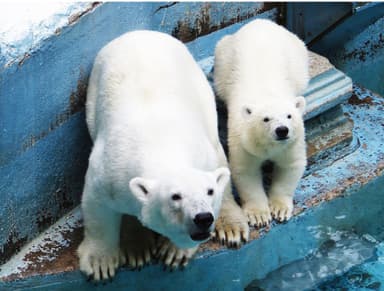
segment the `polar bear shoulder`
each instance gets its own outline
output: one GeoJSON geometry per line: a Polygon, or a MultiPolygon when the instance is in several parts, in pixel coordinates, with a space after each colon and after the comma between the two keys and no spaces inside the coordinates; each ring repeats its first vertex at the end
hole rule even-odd
{"type": "Polygon", "coordinates": [[[277,83],[289,95],[299,96],[307,86],[309,80],[308,65],[308,52],[304,43],[295,35],[283,27],[269,20],[257,19],[245,25],[234,34],[223,37],[216,46],[215,53],[215,88],[220,98],[225,101],[233,94],[234,90],[238,90],[247,91],[250,85],[254,91],[253,83],[257,82],[258,86],[267,89],[275,87],[277,83]]]}
{"type": "MultiPolygon", "coordinates": [[[[99,128],[111,122],[104,119],[124,109],[135,108],[135,112],[121,112],[122,115],[136,116],[137,108],[145,108],[148,114],[163,115],[163,119],[175,112],[182,110],[198,115],[199,120],[210,124],[207,128],[216,127],[215,116],[211,114],[215,107],[213,93],[203,73],[183,43],[169,35],[153,31],[134,31],[122,35],[105,46],[96,57],[89,81],[87,95],[86,111],[87,123],[92,139],[96,137],[99,128]],[[185,77],[193,75],[192,80],[185,77]]],[[[143,119],[148,116],[138,115],[143,119]]],[[[214,136],[214,132],[210,133],[214,136]]]]}

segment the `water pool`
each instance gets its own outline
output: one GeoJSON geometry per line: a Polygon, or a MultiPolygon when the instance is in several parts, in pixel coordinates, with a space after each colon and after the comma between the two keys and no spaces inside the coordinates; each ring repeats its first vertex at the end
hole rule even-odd
{"type": "Polygon", "coordinates": [[[374,250],[375,250],[374,255],[372,258],[363,263],[353,267],[347,272],[341,276],[337,276],[323,283],[318,285],[314,290],[325,290],[329,291],[334,290],[384,290],[384,241],[375,245],[374,250]]]}
{"type": "Polygon", "coordinates": [[[303,259],[294,262],[284,266],[268,274],[264,279],[254,281],[245,289],[249,291],[258,290],[282,290],[286,291],[307,290],[384,290],[384,233],[372,235],[367,233],[362,235],[353,232],[336,230],[329,227],[319,226],[317,230],[319,236],[323,236],[324,242],[319,248],[311,253],[303,259]]]}

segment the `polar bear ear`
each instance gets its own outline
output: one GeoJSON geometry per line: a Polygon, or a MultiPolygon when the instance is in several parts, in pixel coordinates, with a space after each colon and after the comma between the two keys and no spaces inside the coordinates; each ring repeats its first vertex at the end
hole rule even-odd
{"type": "Polygon", "coordinates": [[[243,118],[247,120],[248,119],[249,119],[253,112],[253,110],[250,106],[246,105],[244,105],[241,110],[241,114],[243,118]]]}
{"type": "Polygon", "coordinates": [[[132,179],[131,179],[129,183],[129,186],[131,191],[134,195],[136,197],[142,202],[145,203],[150,197],[155,187],[155,182],[151,180],[142,178],[140,177],[136,177],[132,179]]]}
{"type": "Polygon", "coordinates": [[[215,181],[217,182],[219,189],[223,191],[229,181],[230,177],[230,173],[229,169],[225,167],[223,167],[216,169],[213,173],[213,174],[215,177],[215,181]]]}
{"type": "Polygon", "coordinates": [[[297,97],[296,98],[295,103],[295,107],[298,108],[301,114],[304,115],[306,105],[306,101],[304,97],[303,96],[299,96],[297,97]]]}

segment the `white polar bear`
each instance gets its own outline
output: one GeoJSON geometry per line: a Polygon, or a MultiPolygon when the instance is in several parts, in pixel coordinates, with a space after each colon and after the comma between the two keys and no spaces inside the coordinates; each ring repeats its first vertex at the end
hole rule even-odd
{"type": "Polygon", "coordinates": [[[284,28],[268,20],[259,19],[251,22],[232,35],[226,36],[217,44],[215,51],[214,81],[217,94],[226,102],[228,110],[228,142],[231,173],[242,203],[242,207],[251,225],[260,226],[270,223],[271,216],[281,221],[290,219],[292,213],[294,192],[306,166],[306,151],[303,115],[305,108],[305,99],[300,95],[306,87],[309,79],[308,66],[308,52],[302,41],[284,28]],[[273,161],[274,170],[268,196],[265,193],[262,180],[262,164],[267,161],[273,161]]]}
{"type": "Polygon", "coordinates": [[[204,75],[186,48],[181,42],[166,34],[150,31],[134,31],[126,34],[112,41],[101,50],[97,56],[91,74],[87,94],[86,113],[87,123],[94,145],[90,156],[82,200],[85,232],[85,237],[78,249],[81,270],[97,280],[114,276],[116,268],[127,260],[130,265],[139,266],[148,261],[155,246],[145,240],[154,241],[154,231],[164,236],[158,249],[165,263],[173,267],[184,264],[195,252],[199,243],[209,238],[219,211],[223,192],[229,180],[229,172],[225,155],[219,140],[217,126],[217,116],[213,92],[204,75]],[[130,215],[128,228],[122,235],[131,245],[119,247],[119,237],[122,214],[130,215]]]}

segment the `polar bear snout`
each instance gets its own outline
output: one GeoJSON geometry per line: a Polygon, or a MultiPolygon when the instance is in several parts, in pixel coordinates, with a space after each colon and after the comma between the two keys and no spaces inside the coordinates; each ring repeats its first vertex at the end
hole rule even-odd
{"type": "Polygon", "coordinates": [[[214,218],[211,212],[202,212],[197,214],[193,220],[193,221],[195,225],[195,229],[190,235],[191,239],[195,241],[200,241],[208,239],[210,237],[211,229],[212,224],[213,226],[214,218]]]}
{"type": "Polygon", "coordinates": [[[214,219],[213,215],[209,212],[205,212],[197,214],[193,220],[195,224],[199,229],[203,230],[207,230],[212,224],[214,220],[214,219]]]}
{"type": "Polygon", "coordinates": [[[275,135],[276,133],[277,140],[285,140],[289,138],[288,135],[289,131],[288,127],[284,126],[278,126],[275,130],[275,135]]]}

